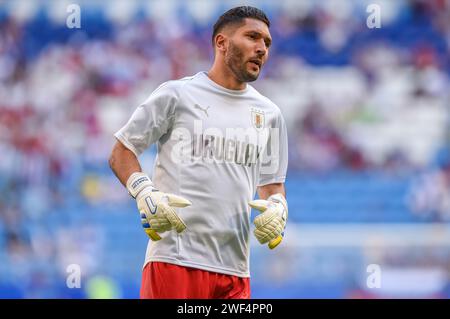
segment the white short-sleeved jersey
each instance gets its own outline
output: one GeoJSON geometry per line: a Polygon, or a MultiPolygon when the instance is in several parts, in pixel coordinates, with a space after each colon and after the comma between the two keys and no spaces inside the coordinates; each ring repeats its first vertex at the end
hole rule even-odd
{"type": "Polygon", "coordinates": [[[174,231],[163,232],[161,241],[149,241],[145,261],[158,261],[243,277],[249,277],[250,208],[248,202],[253,199],[258,185],[284,182],[287,168],[287,135],[285,123],[278,107],[248,84],[244,90],[229,90],[217,84],[208,77],[206,72],[200,72],[193,76],[167,82],[158,87],[135,111],[125,126],[115,134],[116,138],[138,156],[153,143],[157,143],[157,157],[152,177],[155,187],[164,192],[180,195],[191,201],[193,205],[176,211],[186,224],[188,229],[179,234],[174,231]]]}

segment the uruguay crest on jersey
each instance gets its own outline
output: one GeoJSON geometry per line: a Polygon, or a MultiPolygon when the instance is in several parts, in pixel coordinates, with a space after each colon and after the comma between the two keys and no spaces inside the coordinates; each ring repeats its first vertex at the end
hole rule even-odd
{"type": "Polygon", "coordinates": [[[264,119],[265,121],[264,111],[260,110],[261,109],[252,108],[251,110],[252,124],[255,129],[260,130],[263,128],[264,128],[264,119]]]}

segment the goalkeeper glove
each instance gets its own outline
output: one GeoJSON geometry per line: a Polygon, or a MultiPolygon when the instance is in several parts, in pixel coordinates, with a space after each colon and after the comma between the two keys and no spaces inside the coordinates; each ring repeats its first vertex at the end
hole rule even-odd
{"type": "Polygon", "coordinates": [[[268,245],[270,249],[273,249],[280,244],[283,238],[288,215],[288,209],[286,200],[282,194],[278,193],[270,196],[267,200],[254,200],[248,203],[253,208],[258,210],[262,213],[253,220],[256,227],[254,233],[256,237],[261,244],[269,243],[268,245]]]}
{"type": "Polygon", "coordinates": [[[167,194],[159,191],[153,187],[153,184],[147,174],[140,172],[134,172],[128,179],[126,186],[131,196],[136,199],[138,209],[140,213],[142,226],[147,234],[153,241],[157,241],[162,238],[158,234],[173,229],[180,233],[185,230],[186,226],[182,219],[178,216],[173,207],[185,207],[191,205],[191,202],[179,196],[172,194],[167,194]]]}

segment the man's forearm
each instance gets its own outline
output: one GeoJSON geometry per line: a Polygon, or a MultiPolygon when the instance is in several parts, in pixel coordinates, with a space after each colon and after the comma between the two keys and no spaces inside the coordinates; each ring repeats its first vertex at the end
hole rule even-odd
{"type": "Polygon", "coordinates": [[[260,199],[266,199],[270,196],[277,193],[281,193],[284,197],[286,197],[285,188],[283,183],[272,183],[274,184],[270,184],[258,187],[258,194],[260,199]]]}
{"type": "Polygon", "coordinates": [[[132,173],[142,171],[141,167],[138,160],[134,154],[128,149],[119,141],[117,141],[111,153],[109,160],[109,164],[112,170],[121,183],[125,186],[128,179],[132,173]]]}

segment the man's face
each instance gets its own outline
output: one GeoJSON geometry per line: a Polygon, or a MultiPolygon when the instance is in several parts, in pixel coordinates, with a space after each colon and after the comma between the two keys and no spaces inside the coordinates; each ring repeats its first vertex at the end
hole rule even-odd
{"type": "Polygon", "coordinates": [[[246,18],[244,24],[237,26],[233,33],[229,35],[229,44],[225,54],[225,63],[240,82],[250,82],[255,81],[258,77],[262,68],[268,57],[269,48],[272,41],[268,27],[264,22],[254,19],[246,18]]]}

